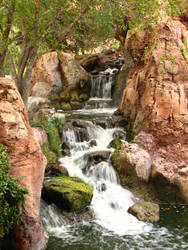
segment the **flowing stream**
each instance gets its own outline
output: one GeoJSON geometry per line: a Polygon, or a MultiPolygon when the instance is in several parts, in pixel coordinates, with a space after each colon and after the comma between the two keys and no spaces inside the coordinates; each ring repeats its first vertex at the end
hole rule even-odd
{"type": "Polygon", "coordinates": [[[41,204],[41,218],[50,236],[49,244],[47,249],[73,249],[78,250],[89,249],[91,250],[106,249],[188,249],[188,240],[187,225],[180,228],[169,228],[163,222],[155,225],[148,223],[141,222],[127,212],[128,208],[138,200],[131,192],[121,187],[117,173],[112,167],[110,157],[114,150],[108,146],[113,138],[119,135],[122,139],[126,139],[126,133],[121,127],[112,125],[109,120],[115,110],[112,106],[111,93],[111,89],[114,79],[115,70],[109,69],[97,75],[91,75],[91,98],[86,104],[84,109],[72,112],[76,117],[74,123],[78,124],[76,130],[69,126],[63,130],[62,141],[68,145],[70,149],[71,155],[60,159],[61,164],[67,168],[71,176],[76,176],[81,178],[91,185],[92,185],[94,190],[92,202],[90,206],[94,214],[94,218],[86,221],[72,223],[68,223],[62,215],[56,208],[55,205],[48,205],[42,201],[41,204]],[[94,155],[97,158],[97,154],[102,154],[105,160],[88,165],[89,158],[94,155]],[[103,119],[103,126],[100,124],[103,119]],[[82,116],[82,119],[78,119],[78,117],[82,116]],[[95,116],[95,120],[90,118],[95,116]]]}

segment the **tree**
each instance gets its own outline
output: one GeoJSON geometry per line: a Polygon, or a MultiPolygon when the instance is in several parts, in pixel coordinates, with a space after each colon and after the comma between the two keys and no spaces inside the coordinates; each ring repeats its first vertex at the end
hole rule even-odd
{"type": "MultiPolygon", "coordinates": [[[[123,30],[127,29],[123,19],[127,16],[129,29],[133,32],[137,32],[147,26],[150,26],[157,21],[157,16],[159,9],[159,0],[146,0],[142,1],[134,0],[75,0],[71,1],[67,0],[13,0],[2,0],[0,4],[0,36],[1,40],[0,49],[0,74],[2,74],[5,63],[5,58],[7,58],[10,66],[10,70],[24,101],[26,107],[30,86],[30,82],[32,69],[37,59],[41,54],[50,50],[62,50],[66,48],[76,51],[82,50],[83,51],[94,46],[98,43],[114,36],[115,30],[115,22],[123,30]]],[[[169,6],[168,10],[178,12],[181,0],[160,0],[169,6]]]]}

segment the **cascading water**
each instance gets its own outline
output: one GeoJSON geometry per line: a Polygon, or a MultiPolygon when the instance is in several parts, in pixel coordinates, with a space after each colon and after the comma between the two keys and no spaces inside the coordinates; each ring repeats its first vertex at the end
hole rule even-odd
{"type": "MultiPolygon", "coordinates": [[[[70,156],[65,156],[60,159],[60,163],[67,168],[70,175],[80,177],[86,182],[93,186],[94,191],[92,202],[90,207],[94,212],[95,219],[89,222],[80,222],[73,225],[67,224],[62,215],[57,213],[54,205],[48,205],[42,202],[42,220],[48,232],[52,235],[51,244],[48,249],[95,249],[161,249],[157,247],[161,237],[165,238],[161,243],[162,249],[169,249],[164,246],[172,247],[171,241],[169,240],[172,236],[165,227],[156,228],[151,224],[139,221],[133,216],[127,212],[128,208],[137,201],[133,194],[121,187],[117,174],[113,168],[110,159],[113,149],[108,146],[115,136],[120,133],[122,137],[126,134],[122,128],[116,127],[112,128],[111,126],[104,128],[91,121],[84,120],[80,127],[76,120],[71,124],[76,126],[64,128],[62,137],[62,141],[68,145],[70,149],[70,156]],[[89,158],[93,155],[99,154],[104,154],[105,159],[88,165],[89,158]],[[150,248],[142,248],[149,243],[150,248]],[[55,244],[54,248],[51,246],[55,244]]],[[[99,106],[102,109],[111,106],[111,89],[114,76],[111,69],[96,76],[91,76],[91,98],[88,102],[83,110],[76,112],[88,113],[88,108],[90,113],[100,114],[99,106]],[[92,102],[96,103],[91,105],[92,102]]],[[[112,113],[114,109],[110,108],[105,109],[105,117],[112,113]]],[[[188,246],[181,238],[181,245],[182,249],[188,246]]]]}

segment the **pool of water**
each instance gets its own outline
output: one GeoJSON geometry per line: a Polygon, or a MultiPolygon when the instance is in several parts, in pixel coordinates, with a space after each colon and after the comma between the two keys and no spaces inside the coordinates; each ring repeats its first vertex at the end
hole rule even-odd
{"type": "Polygon", "coordinates": [[[58,236],[59,237],[50,236],[47,248],[49,250],[89,250],[121,250],[128,249],[132,250],[147,249],[178,249],[176,250],[184,249],[188,249],[188,206],[182,205],[183,206],[170,205],[172,206],[165,205],[161,205],[161,219],[159,223],[154,224],[152,230],[146,233],[140,233],[136,232],[129,235],[125,235],[121,236],[113,233],[105,229],[93,221],[93,222],[78,223],[70,226],[66,228],[63,234],[58,236]]]}

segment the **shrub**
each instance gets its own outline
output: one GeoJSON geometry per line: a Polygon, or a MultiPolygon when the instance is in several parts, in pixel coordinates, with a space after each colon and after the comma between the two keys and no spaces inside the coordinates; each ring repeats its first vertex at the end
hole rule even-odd
{"type": "Polygon", "coordinates": [[[28,191],[24,188],[19,187],[19,179],[17,178],[12,178],[9,173],[10,165],[9,159],[6,148],[1,144],[0,145],[0,237],[2,237],[9,232],[11,228],[15,225],[16,225],[20,224],[21,220],[21,215],[19,211],[18,204],[21,205],[25,202],[24,194],[28,193],[28,191]]]}

